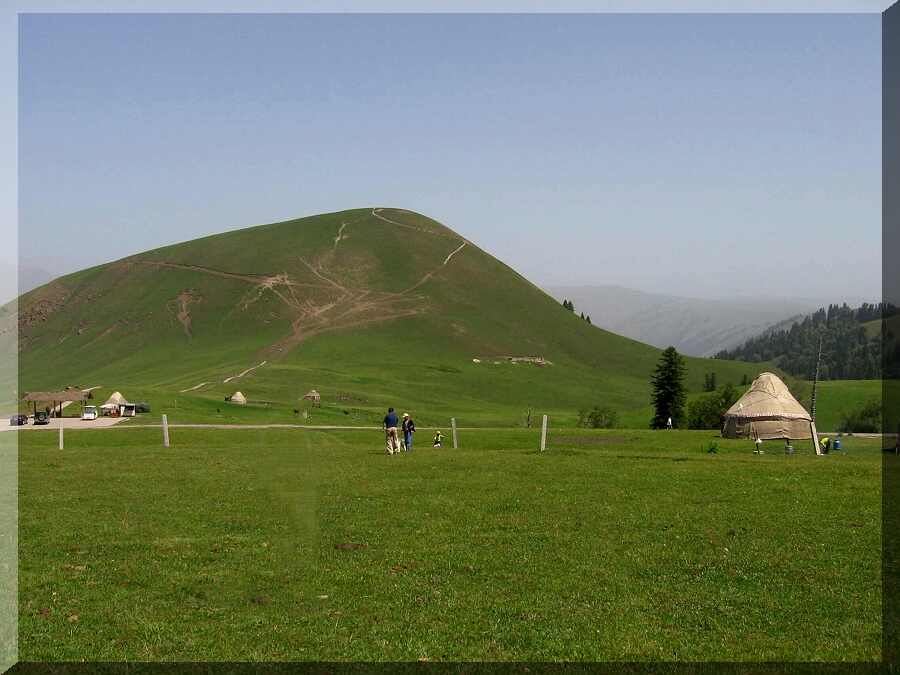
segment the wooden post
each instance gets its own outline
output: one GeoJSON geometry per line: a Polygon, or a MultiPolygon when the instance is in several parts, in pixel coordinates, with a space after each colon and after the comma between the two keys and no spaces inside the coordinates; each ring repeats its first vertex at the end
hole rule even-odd
{"type": "Polygon", "coordinates": [[[548,416],[544,413],[542,422],[541,443],[541,452],[544,452],[546,448],[546,441],[548,422],[548,416]]]}
{"type": "Polygon", "coordinates": [[[62,418],[59,418],[59,450],[64,450],[64,440],[63,423],[62,418]]]}
{"type": "Polygon", "coordinates": [[[812,423],[815,423],[816,419],[816,409],[817,387],[818,382],[822,349],[822,338],[820,334],[818,345],[817,357],[811,400],[811,411],[810,409],[812,423]]]}
{"type": "Polygon", "coordinates": [[[814,444],[814,448],[816,455],[822,455],[821,448],[819,444],[819,441],[816,426],[814,421],[811,421],[810,426],[812,440],[814,444]]]}
{"type": "Polygon", "coordinates": [[[169,439],[167,415],[163,413],[162,417],[163,439],[164,447],[168,448],[170,444],[169,439]]]}
{"type": "Polygon", "coordinates": [[[453,449],[458,449],[457,436],[457,431],[456,422],[455,418],[451,418],[452,438],[453,449]]]}

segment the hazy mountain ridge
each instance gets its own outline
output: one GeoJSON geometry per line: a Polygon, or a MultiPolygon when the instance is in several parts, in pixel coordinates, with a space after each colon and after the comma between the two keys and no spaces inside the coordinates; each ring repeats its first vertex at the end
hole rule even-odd
{"type": "Polygon", "coordinates": [[[576,313],[589,315],[593,324],[615,333],[661,348],[671,345],[686,354],[694,356],[711,356],[722,350],[736,347],[753,337],[780,325],[789,324],[795,319],[816,309],[819,303],[814,300],[790,299],[760,299],[740,298],[733,300],[719,300],[691,298],[651,293],[610,285],[597,286],[547,286],[546,291],[559,300],[568,299],[574,301],[576,313]]]}

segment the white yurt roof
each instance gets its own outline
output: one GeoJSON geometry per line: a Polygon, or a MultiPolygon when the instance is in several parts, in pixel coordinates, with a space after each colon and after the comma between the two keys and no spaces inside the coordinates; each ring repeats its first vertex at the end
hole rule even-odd
{"type": "Polygon", "coordinates": [[[752,383],[749,390],[725,413],[726,417],[752,418],[775,418],[811,420],[810,415],[806,410],[793,396],[782,380],[772,373],[764,372],[757,377],[752,383]]]}
{"type": "Polygon", "coordinates": [[[100,407],[117,407],[121,405],[126,405],[128,402],[120,392],[117,391],[110,395],[110,396],[105,403],[100,407]]]}

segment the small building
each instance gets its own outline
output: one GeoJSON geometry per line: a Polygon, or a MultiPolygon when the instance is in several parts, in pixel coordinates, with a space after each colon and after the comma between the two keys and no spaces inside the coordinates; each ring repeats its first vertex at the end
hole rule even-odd
{"type": "Polygon", "coordinates": [[[313,406],[321,407],[321,395],[314,389],[313,389],[303,396],[303,400],[308,400],[313,402],[313,406]]]}
{"type": "Polygon", "coordinates": [[[39,392],[29,392],[23,397],[24,401],[32,403],[34,413],[37,414],[37,403],[50,404],[50,410],[56,417],[61,417],[63,408],[71,402],[80,402],[83,404],[91,396],[90,392],[84,391],[77,387],[67,387],[61,391],[39,392]]]}

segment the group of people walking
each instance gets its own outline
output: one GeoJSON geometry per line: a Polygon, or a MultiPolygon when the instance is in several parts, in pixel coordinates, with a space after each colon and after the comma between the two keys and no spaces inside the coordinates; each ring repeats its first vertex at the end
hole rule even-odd
{"type": "MultiPolygon", "coordinates": [[[[392,406],[384,418],[383,424],[386,442],[386,450],[389,455],[398,454],[402,451],[411,452],[413,447],[413,440],[416,430],[414,421],[408,413],[402,414],[402,423],[392,406]],[[398,422],[400,425],[398,430],[398,422]]],[[[443,435],[439,430],[434,434],[433,447],[441,447],[443,435]]]]}

